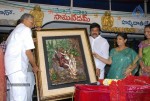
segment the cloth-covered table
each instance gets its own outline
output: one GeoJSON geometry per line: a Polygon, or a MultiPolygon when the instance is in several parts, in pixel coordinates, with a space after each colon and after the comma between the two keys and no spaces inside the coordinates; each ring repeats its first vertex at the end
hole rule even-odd
{"type": "MultiPolygon", "coordinates": [[[[74,101],[150,101],[150,78],[148,77],[140,77],[130,76],[123,80],[119,80],[116,82],[112,82],[109,86],[101,85],[91,85],[79,84],[75,85],[75,88],[74,101]]],[[[102,80],[99,81],[102,83],[102,80]]]]}

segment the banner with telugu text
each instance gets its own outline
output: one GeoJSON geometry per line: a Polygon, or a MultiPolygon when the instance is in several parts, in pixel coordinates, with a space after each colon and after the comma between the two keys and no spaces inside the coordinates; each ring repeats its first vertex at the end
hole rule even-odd
{"type": "MultiPolygon", "coordinates": [[[[130,12],[122,12],[112,11],[111,13],[107,11],[103,10],[98,10],[79,8],[75,8],[71,9],[70,7],[54,6],[50,5],[45,5],[39,4],[40,8],[40,12],[43,13],[42,25],[43,25],[48,22],[55,21],[61,21],[76,22],[89,23],[96,22],[100,24],[101,26],[103,31],[114,32],[118,32],[137,33],[143,33],[144,24],[145,25],[150,23],[150,15],[149,15],[146,17],[140,17],[132,16],[132,13],[130,12]]],[[[22,14],[31,12],[32,10],[34,13],[34,8],[36,5],[37,4],[15,2],[9,1],[5,1],[1,0],[0,3],[0,25],[15,25],[17,20],[21,17],[22,14]]],[[[38,19],[38,14],[37,17],[38,19]]]]}

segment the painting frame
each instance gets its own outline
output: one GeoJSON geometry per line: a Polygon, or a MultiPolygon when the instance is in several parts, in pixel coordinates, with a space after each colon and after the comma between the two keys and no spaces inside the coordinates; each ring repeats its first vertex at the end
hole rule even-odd
{"type": "Polygon", "coordinates": [[[88,37],[87,30],[84,28],[67,28],[63,29],[44,29],[39,31],[35,31],[35,36],[37,41],[36,44],[36,57],[38,65],[41,71],[42,72],[38,72],[37,77],[37,85],[36,85],[39,98],[40,101],[44,100],[48,100],[50,101],[63,99],[70,98],[73,96],[74,90],[74,84],[86,84],[96,82],[95,68],[94,59],[93,61],[92,53],[88,37]],[[68,52],[70,58],[63,64],[72,63],[68,61],[70,60],[71,62],[71,56],[73,57],[74,55],[74,60],[76,60],[75,64],[76,68],[71,68],[72,64],[65,66],[66,65],[60,66],[60,61],[64,60],[62,59],[60,60],[57,55],[58,52],[62,54],[63,53],[67,60],[67,55],[66,55],[68,52]],[[59,71],[55,72],[55,75],[58,74],[58,76],[53,76],[54,73],[50,71],[56,71],[55,68],[51,68],[53,67],[58,67],[59,71]],[[73,47],[68,49],[66,44],[69,43],[68,47],[73,47]],[[71,50],[76,46],[76,51],[71,50]],[[63,75],[59,76],[61,72],[62,74],[63,75]],[[65,76],[65,79],[61,78],[65,76]],[[52,46],[53,44],[53,48],[51,48],[52,46]],[[58,78],[60,79],[55,79],[58,78]]]}

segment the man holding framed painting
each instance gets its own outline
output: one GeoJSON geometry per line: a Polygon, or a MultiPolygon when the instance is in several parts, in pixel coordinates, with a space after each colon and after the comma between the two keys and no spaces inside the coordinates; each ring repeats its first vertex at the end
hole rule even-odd
{"type": "Polygon", "coordinates": [[[30,86],[27,82],[27,70],[29,62],[30,62],[33,68],[32,68],[35,73],[39,70],[35,62],[33,55],[31,51],[31,49],[34,49],[34,44],[33,42],[31,28],[33,27],[34,23],[34,19],[32,15],[26,13],[22,15],[20,19],[21,21],[21,22],[12,32],[8,38],[6,42],[5,62],[6,75],[8,76],[8,79],[10,83],[10,100],[13,101],[27,101],[27,90],[26,86],[30,86]]]}
{"type": "MultiPolygon", "coordinates": [[[[89,36],[91,47],[93,52],[98,54],[102,56],[102,57],[107,59],[109,56],[109,45],[106,39],[100,36],[100,32],[101,30],[100,25],[96,23],[92,23],[90,26],[90,38],[89,36]]],[[[100,79],[104,79],[104,73],[105,69],[104,68],[106,64],[99,60],[95,58],[94,59],[96,67],[96,76],[100,79]]]]}

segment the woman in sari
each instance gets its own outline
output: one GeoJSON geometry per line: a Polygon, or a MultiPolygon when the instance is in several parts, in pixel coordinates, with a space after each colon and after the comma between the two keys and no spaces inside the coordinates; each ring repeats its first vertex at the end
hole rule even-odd
{"type": "Polygon", "coordinates": [[[114,48],[110,51],[110,55],[109,59],[105,59],[97,54],[95,53],[93,53],[94,57],[107,64],[111,64],[111,66],[107,76],[107,78],[114,79],[120,79],[124,78],[129,75],[132,74],[134,75],[137,71],[137,66],[136,62],[138,61],[138,56],[136,52],[132,49],[126,46],[127,38],[127,34],[121,33],[117,35],[117,43],[118,47],[114,48]]]}
{"type": "Polygon", "coordinates": [[[150,78],[150,24],[146,25],[144,29],[144,33],[147,39],[143,41],[139,44],[139,50],[140,64],[141,69],[140,70],[140,75],[142,75],[149,76],[150,78]]]}

